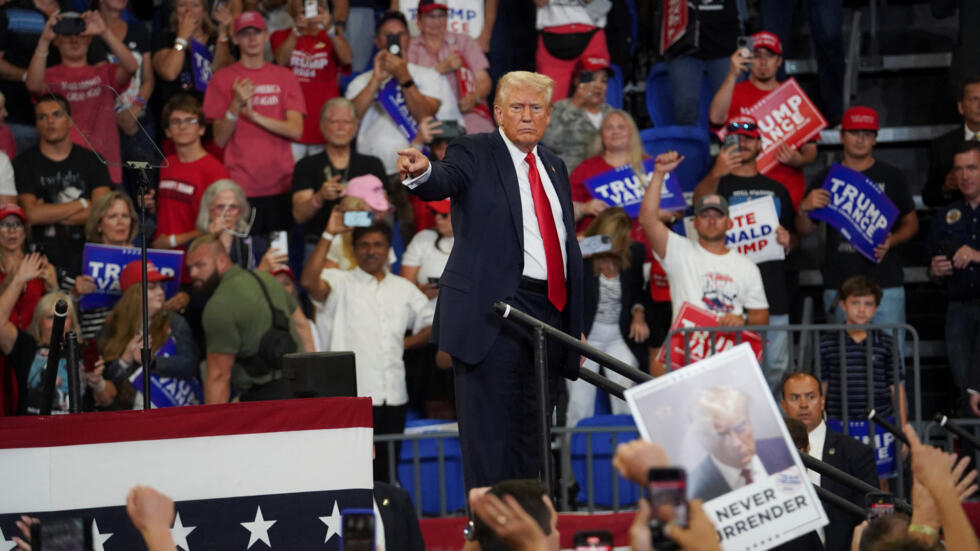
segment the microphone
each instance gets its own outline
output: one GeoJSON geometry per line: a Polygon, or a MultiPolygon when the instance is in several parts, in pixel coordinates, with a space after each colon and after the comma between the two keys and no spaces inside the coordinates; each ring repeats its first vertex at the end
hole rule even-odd
{"type": "Polygon", "coordinates": [[[889,422],[883,417],[876,413],[875,409],[870,409],[866,418],[880,426],[885,430],[895,436],[895,438],[902,442],[907,446],[911,446],[909,441],[900,428],[889,422]]]}
{"type": "Polygon", "coordinates": [[[939,425],[941,427],[957,436],[970,444],[975,448],[980,449],[980,440],[976,436],[965,429],[949,420],[947,416],[941,413],[937,413],[935,416],[935,420],[939,425]]]}
{"type": "Polygon", "coordinates": [[[49,352],[42,385],[42,402],[40,408],[40,415],[50,415],[54,398],[58,366],[61,355],[61,348],[64,328],[68,311],[68,303],[63,299],[59,299],[54,308],[54,316],[49,346],[49,352]]]}

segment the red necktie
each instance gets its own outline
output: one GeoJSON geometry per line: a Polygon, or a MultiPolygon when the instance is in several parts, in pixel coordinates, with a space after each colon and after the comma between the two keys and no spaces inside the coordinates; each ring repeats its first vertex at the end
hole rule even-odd
{"type": "Polygon", "coordinates": [[[740,474],[745,481],[747,485],[753,483],[752,470],[747,468],[741,470],[740,474]]]}
{"type": "Polygon", "coordinates": [[[529,153],[525,159],[529,166],[529,179],[535,212],[545,251],[549,300],[560,312],[566,304],[566,287],[562,253],[552,209],[536,167],[536,162],[533,153],[529,153]]]}

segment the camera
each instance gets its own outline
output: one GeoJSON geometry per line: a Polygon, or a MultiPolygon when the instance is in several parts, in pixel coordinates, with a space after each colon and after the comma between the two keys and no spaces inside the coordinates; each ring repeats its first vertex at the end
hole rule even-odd
{"type": "Polygon", "coordinates": [[[686,494],[686,473],[683,468],[675,467],[649,469],[648,476],[647,495],[652,508],[650,520],[651,538],[652,545],[655,549],[663,551],[678,551],[681,547],[666,535],[665,529],[669,523],[673,522],[682,527],[688,527],[688,514],[686,494]]]}
{"type": "Polygon", "coordinates": [[[397,34],[390,34],[386,35],[386,47],[387,51],[394,55],[401,55],[401,33],[397,34]]]}
{"type": "Polygon", "coordinates": [[[58,35],[80,35],[85,31],[86,25],[79,12],[64,12],[55,24],[52,30],[58,35]]]}

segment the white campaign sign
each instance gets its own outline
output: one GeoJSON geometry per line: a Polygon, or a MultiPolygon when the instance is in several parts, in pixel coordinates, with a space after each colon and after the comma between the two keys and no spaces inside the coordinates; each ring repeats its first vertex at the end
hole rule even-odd
{"type": "MultiPolygon", "coordinates": [[[[780,225],[772,197],[761,197],[729,206],[729,216],[734,225],[726,234],[726,246],[744,255],[757,264],[762,262],[785,259],[785,251],[776,238],[776,229],[780,225]]],[[[689,216],[685,218],[685,229],[687,237],[697,242],[697,234],[693,226],[693,217],[689,216]]]]}

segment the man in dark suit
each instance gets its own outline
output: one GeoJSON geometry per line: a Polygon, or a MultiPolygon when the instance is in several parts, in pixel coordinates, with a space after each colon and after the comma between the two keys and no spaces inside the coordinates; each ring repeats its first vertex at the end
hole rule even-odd
{"type": "MultiPolygon", "coordinates": [[[[550,120],[553,80],[530,72],[512,72],[500,79],[493,107],[499,131],[462,137],[451,142],[443,161],[431,162],[416,149],[400,150],[397,169],[412,192],[427,202],[450,197],[455,244],[440,281],[440,294],[432,332],[434,342],[453,357],[460,438],[466,488],[488,486],[501,480],[538,477],[542,467],[538,444],[540,437],[535,415],[537,399],[530,332],[512,322],[503,320],[491,309],[495,301],[503,301],[578,338],[582,325],[582,258],[575,235],[570,189],[566,167],[557,156],[537,145],[550,120]]],[[[559,373],[576,378],[579,357],[549,343],[548,397],[550,408],[558,391],[559,373]]]]}
{"type": "Polygon", "coordinates": [[[404,551],[425,551],[425,545],[416,513],[409,494],[404,489],[379,481],[374,481],[374,499],[383,529],[386,547],[390,549],[398,549],[404,551]]]}
{"type": "Polygon", "coordinates": [[[966,140],[976,140],[980,127],[980,75],[974,75],[964,79],[960,86],[957,108],[963,119],[963,126],[959,126],[948,132],[934,139],[930,146],[928,176],[927,181],[922,190],[922,200],[928,206],[944,206],[962,197],[958,189],[957,182],[952,172],[953,158],[960,143],[966,140]]]}
{"type": "MultiPolygon", "coordinates": [[[[786,376],[783,381],[781,407],[788,417],[802,421],[807,427],[810,444],[810,455],[873,486],[878,487],[877,469],[873,449],[857,440],[828,429],[823,419],[825,402],[822,385],[815,376],[807,373],[793,373],[786,376]]],[[[829,550],[849,549],[854,527],[862,520],[835,505],[822,501],[829,523],[823,528],[825,548],[829,550]]],[[[810,479],[817,485],[864,508],[866,499],[863,493],[852,489],[831,479],[823,480],[819,474],[810,471],[810,479]]]]}
{"type": "Polygon", "coordinates": [[[781,471],[793,465],[793,459],[787,443],[780,437],[756,440],[749,412],[747,395],[740,390],[729,387],[712,387],[701,392],[696,401],[693,412],[694,429],[700,441],[709,453],[688,476],[690,496],[708,501],[731,491],[764,479],[767,475],[781,471]]]}

